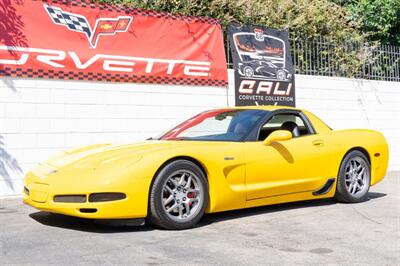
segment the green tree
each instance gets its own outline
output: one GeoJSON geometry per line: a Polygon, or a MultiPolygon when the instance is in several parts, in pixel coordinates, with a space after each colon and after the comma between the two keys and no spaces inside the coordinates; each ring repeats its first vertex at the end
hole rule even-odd
{"type": "Polygon", "coordinates": [[[152,9],[166,12],[197,16],[207,16],[221,19],[222,23],[224,27],[232,21],[262,25],[270,27],[290,30],[291,34],[306,37],[325,36],[337,40],[351,39],[360,40],[362,37],[357,29],[356,24],[349,22],[347,10],[329,0],[98,0],[98,2],[106,3],[119,4],[146,9],[152,9]]]}
{"type": "Polygon", "coordinates": [[[400,46],[400,0],[358,0],[354,1],[343,1],[341,4],[349,10],[351,20],[360,25],[361,31],[366,34],[368,39],[381,42],[383,44],[388,44],[400,46]]]}
{"type": "MultiPolygon", "coordinates": [[[[333,62],[335,75],[356,76],[362,64],[367,60],[370,47],[368,43],[364,43],[365,37],[359,30],[358,20],[348,20],[351,15],[347,8],[330,0],[97,0],[97,2],[130,6],[138,8],[156,10],[165,12],[196,16],[206,16],[221,19],[222,27],[225,35],[227,25],[231,22],[247,23],[288,30],[292,39],[299,39],[306,40],[323,37],[329,45],[318,47],[318,53],[327,55],[329,62],[333,62]]],[[[311,63],[307,56],[299,56],[296,62],[307,64],[311,63]]],[[[333,71],[330,69],[325,71],[333,71]]]]}

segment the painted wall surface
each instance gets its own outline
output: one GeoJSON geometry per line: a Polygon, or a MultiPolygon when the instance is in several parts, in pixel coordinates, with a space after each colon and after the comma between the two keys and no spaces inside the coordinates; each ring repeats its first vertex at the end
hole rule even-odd
{"type": "MultiPolygon", "coordinates": [[[[214,108],[234,105],[233,71],[229,71],[230,88],[175,86],[87,82],[0,78],[0,196],[21,194],[23,174],[33,166],[53,154],[72,147],[100,142],[127,142],[145,139],[157,135],[201,111],[214,108]]],[[[390,147],[390,170],[400,170],[400,83],[297,75],[296,80],[296,95],[297,106],[308,109],[323,119],[334,129],[351,128],[370,128],[382,131],[388,139],[390,147]]]]}

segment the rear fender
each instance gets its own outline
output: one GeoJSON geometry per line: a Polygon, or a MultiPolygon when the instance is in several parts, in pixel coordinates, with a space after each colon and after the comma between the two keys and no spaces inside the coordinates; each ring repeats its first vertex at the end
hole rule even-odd
{"type": "Polygon", "coordinates": [[[371,170],[371,186],[374,185],[383,179],[386,174],[388,164],[389,152],[388,145],[384,136],[379,132],[371,130],[361,129],[353,129],[347,130],[331,131],[329,139],[332,144],[333,154],[333,162],[338,162],[335,168],[337,171],[334,175],[338,175],[341,163],[346,155],[353,150],[359,150],[368,156],[366,156],[370,160],[371,170]]]}

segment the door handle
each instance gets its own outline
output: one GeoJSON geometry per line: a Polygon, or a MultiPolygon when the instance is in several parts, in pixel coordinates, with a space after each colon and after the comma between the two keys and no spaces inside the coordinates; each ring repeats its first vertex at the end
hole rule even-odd
{"type": "Polygon", "coordinates": [[[313,145],[318,146],[322,146],[324,144],[323,140],[319,139],[317,140],[312,141],[313,145]]]}

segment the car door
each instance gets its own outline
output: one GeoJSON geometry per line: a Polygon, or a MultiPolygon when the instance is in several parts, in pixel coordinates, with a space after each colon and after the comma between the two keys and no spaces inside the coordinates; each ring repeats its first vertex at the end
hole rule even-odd
{"type": "Polygon", "coordinates": [[[299,112],[278,112],[271,117],[265,124],[260,127],[259,136],[256,141],[250,141],[245,143],[246,171],[246,178],[247,200],[257,199],[267,197],[317,190],[322,186],[327,179],[327,173],[325,165],[329,163],[330,157],[326,143],[325,137],[315,132],[312,126],[303,113],[299,112]],[[292,139],[284,141],[274,142],[269,145],[264,145],[262,141],[272,132],[281,128],[284,123],[289,121],[296,123],[300,132],[299,136],[294,136],[292,139]]]}

